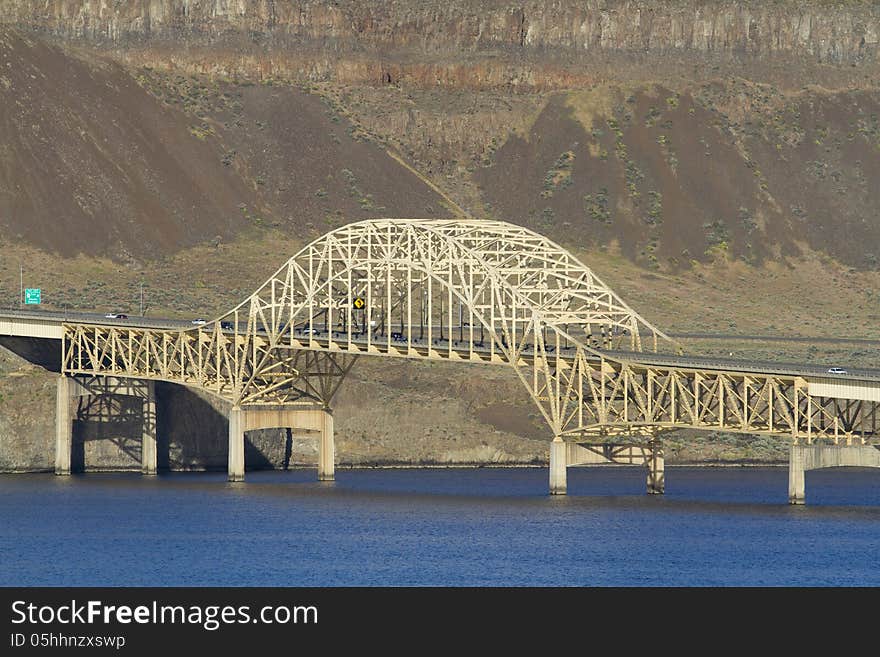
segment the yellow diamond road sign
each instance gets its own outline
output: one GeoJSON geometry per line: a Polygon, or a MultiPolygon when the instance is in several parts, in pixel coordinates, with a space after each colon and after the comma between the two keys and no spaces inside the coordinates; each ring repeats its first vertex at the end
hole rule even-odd
{"type": "Polygon", "coordinates": [[[366,304],[363,298],[358,297],[353,300],[353,305],[355,309],[359,309],[359,310],[364,308],[366,304]]]}

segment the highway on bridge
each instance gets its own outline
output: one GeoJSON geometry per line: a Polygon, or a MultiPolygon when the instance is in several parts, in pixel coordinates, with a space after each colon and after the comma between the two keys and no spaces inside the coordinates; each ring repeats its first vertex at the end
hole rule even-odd
{"type": "MultiPolygon", "coordinates": [[[[839,366],[835,363],[825,364],[746,360],[659,353],[649,353],[599,349],[610,358],[636,361],[648,365],[695,368],[734,372],[744,372],[791,375],[796,376],[820,376],[853,381],[880,381],[880,369],[854,368],[846,367],[846,374],[829,374],[828,368],[839,366]]],[[[106,314],[62,311],[0,309],[0,319],[26,319],[49,320],[62,324],[66,323],[102,326],[113,326],[162,330],[187,330],[197,328],[202,322],[165,318],[151,318],[129,315],[127,319],[109,318],[106,314]]],[[[319,330],[310,337],[317,347],[327,347],[327,332],[319,330]]],[[[356,336],[351,338],[354,344],[367,345],[367,339],[362,336],[356,336]]],[[[426,341],[414,337],[411,342],[415,346],[426,346],[426,341]]],[[[528,356],[533,351],[529,345],[522,349],[522,356],[528,356]]],[[[446,344],[449,340],[437,338],[431,341],[436,345],[446,344]]],[[[478,347],[475,351],[489,354],[488,347],[478,347]]],[[[332,338],[348,336],[343,332],[335,331],[332,338]]],[[[294,329],[294,335],[303,338],[302,329],[294,329]]],[[[224,333],[233,334],[235,329],[226,327],[224,333]]],[[[373,342],[379,342],[378,335],[374,333],[373,342]]],[[[459,327],[453,327],[454,333],[459,327]]],[[[736,339],[730,335],[726,338],[736,339]]]]}

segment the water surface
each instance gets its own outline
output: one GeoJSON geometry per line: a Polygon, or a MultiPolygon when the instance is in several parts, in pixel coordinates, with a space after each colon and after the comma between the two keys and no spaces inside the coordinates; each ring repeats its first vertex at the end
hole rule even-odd
{"type": "Polygon", "coordinates": [[[787,504],[787,468],[667,468],[667,495],[645,496],[644,470],[635,467],[570,468],[568,497],[547,496],[547,469],[429,469],[338,471],[336,483],[317,483],[315,471],[249,472],[245,483],[228,484],[223,473],[175,473],[147,479],[136,474],[30,475],[0,475],[0,586],[299,586],[398,585],[672,586],[880,585],[876,557],[880,542],[880,470],[842,469],[809,472],[806,476],[807,506],[792,507],[787,504]]]}

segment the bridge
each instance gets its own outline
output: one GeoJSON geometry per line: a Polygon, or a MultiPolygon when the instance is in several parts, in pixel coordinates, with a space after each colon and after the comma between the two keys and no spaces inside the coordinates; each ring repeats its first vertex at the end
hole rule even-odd
{"type": "Polygon", "coordinates": [[[22,341],[60,372],[57,389],[56,474],[70,473],[71,397],[111,391],[144,399],[143,472],[156,473],[155,381],[166,381],[209,392],[230,404],[228,479],[244,480],[244,432],[281,426],[320,433],[318,475],[326,481],[334,477],[333,397],[360,356],[460,362],[463,377],[474,367],[512,367],[550,428],[550,493],[565,494],[568,466],[601,463],[627,463],[646,467],[648,493],[663,493],[665,485],[662,433],[683,428],[776,436],[791,443],[789,501],[804,503],[804,470],[835,465],[880,466],[880,451],[875,445],[880,425],[880,370],[854,370],[836,375],[816,366],[686,357],[676,341],[643,319],[585,265],[553,241],[523,227],[497,221],[383,219],[348,224],[317,239],[287,261],[260,288],[233,310],[201,325],[157,319],[114,319],[99,315],[12,311],[0,312],[0,339],[22,341]]]}

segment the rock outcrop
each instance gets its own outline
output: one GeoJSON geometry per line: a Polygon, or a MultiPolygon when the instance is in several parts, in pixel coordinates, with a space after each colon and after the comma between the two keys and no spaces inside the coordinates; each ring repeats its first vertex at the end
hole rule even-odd
{"type": "Polygon", "coordinates": [[[601,58],[614,54],[653,68],[659,65],[658,57],[675,66],[697,62],[692,56],[726,59],[783,59],[801,64],[876,65],[880,35],[880,7],[869,1],[836,2],[731,0],[687,0],[662,2],[627,0],[528,2],[453,0],[446,2],[342,2],[250,0],[135,0],[123,3],[104,0],[6,0],[0,8],[0,22],[67,38],[82,39],[114,49],[139,62],[154,58],[202,72],[392,83],[404,78],[425,85],[542,87],[567,86],[602,73],[601,58]]]}

